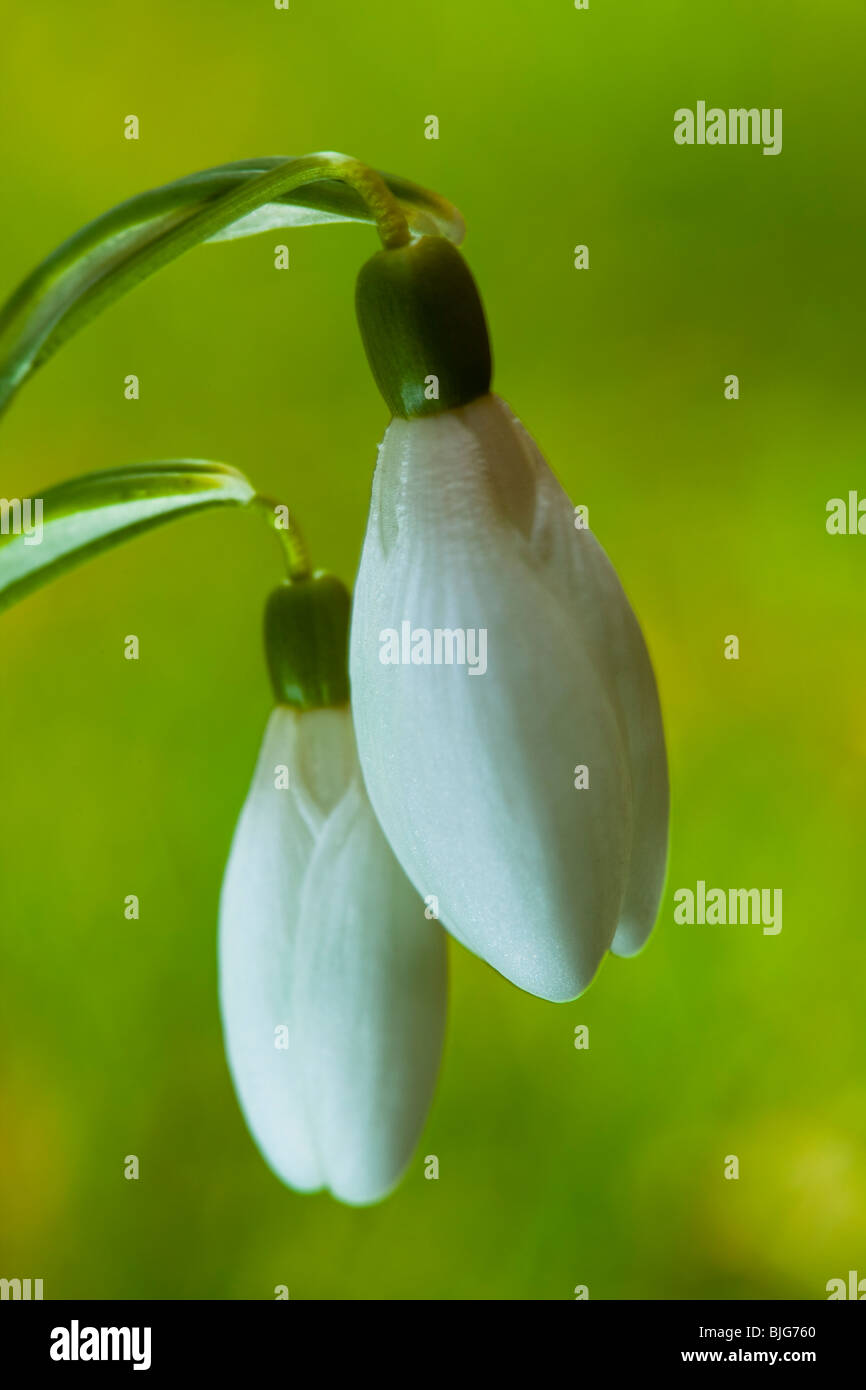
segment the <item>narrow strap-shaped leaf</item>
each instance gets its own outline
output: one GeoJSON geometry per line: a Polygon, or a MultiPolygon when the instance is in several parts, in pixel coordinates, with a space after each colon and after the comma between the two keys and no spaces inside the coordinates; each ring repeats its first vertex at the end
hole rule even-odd
{"type": "Polygon", "coordinates": [[[61,484],[24,503],[0,499],[0,611],[89,558],[166,521],[220,505],[246,505],[256,497],[255,489],[242,473],[223,464],[201,461],[178,460],[140,464],[87,475],[61,484]]]}
{"type": "MultiPolygon", "coordinates": [[[[288,159],[266,158],[238,162],[199,172],[127,200],[78,231],[51,254],[22,283],[0,310],[0,412],[27,376],[43,364],[64,341],[119,296],[198,243],[258,233],[276,226],[302,225],[320,221],[374,221],[374,213],[351,182],[341,182],[364,167],[345,155],[325,153],[288,159]]],[[[437,233],[459,242],[465,230],[459,212],[447,201],[398,177],[379,175],[397,199],[414,234],[437,233]]]]}

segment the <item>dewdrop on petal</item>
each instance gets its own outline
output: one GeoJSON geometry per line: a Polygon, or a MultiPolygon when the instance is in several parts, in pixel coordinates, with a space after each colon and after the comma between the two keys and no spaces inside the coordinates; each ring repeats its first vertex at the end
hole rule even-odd
{"type": "Polygon", "coordinates": [[[654,925],[664,881],[667,848],[668,786],[665,744],[655,680],[641,630],[609,560],[591,532],[574,528],[574,508],[527,432],[502,400],[490,392],[491,358],[483,308],[473,279],[458,250],[441,238],[424,237],[404,247],[380,252],[362,267],[356,295],[360,328],[373,373],[393,416],[380,448],[353,610],[350,664],[359,755],[372,805],[402,866],[420,894],[437,893],[443,926],[520,988],[553,1001],[572,1000],[589,985],[606,951],[629,956],[640,949],[654,925]],[[409,662],[383,662],[383,635],[409,622],[414,633],[440,634],[440,664],[426,664],[423,640],[409,662]],[[454,633],[486,633],[486,670],[477,677],[448,654],[454,633]],[[589,769],[589,788],[575,791],[572,768],[578,763],[589,769]]]}
{"type": "Polygon", "coordinates": [[[346,662],[349,595],[332,576],[319,575],[284,585],[271,596],[266,613],[266,642],[277,704],[269,718],[253,780],[234,835],[221,895],[219,937],[220,1002],[228,1061],[238,1099],[253,1138],[271,1169],[289,1186],[305,1192],[326,1188],[346,1203],[365,1204],[384,1197],[399,1180],[420,1135],[435,1085],[444,1031],[447,992],[445,939],[439,925],[426,919],[422,904],[391,853],[373,814],[361,780],[348,701],[346,662]]]}

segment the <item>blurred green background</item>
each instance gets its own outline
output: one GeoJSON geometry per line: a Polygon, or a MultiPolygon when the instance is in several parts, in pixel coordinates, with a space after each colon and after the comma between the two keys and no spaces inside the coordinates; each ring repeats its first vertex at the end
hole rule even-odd
{"type": "MultiPolygon", "coordinates": [[[[584,1283],[593,1298],[824,1298],[827,1279],[866,1269],[866,1122],[864,1076],[864,538],[827,536],[826,501],[863,488],[863,12],[859,0],[592,3],[442,0],[436,6],[296,0],[282,13],[265,0],[3,5],[0,61],[0,295],[75,228],[136,191],[229,159],[335,148],[443,192],[467,215],[466,252],[486,299],[497,361],[496,385],[531,431],[614,560],[649,637],[666,714],[673,787],[672,854],[659,926],[639,960],[608,960],[582,1000],[558,1007],[522,995],[460,948],[451,947],[453,1005],[438,1098],[406,1181],[384,1205],[359,1211],[286,1191],[265,1167],[245,1130],[224,1065],[216,1001],[215,916],[221,871],[270,705],[259,640],[260,603],[279,573],[274,547],[251,517],[215,513],[168,527],[72,574],[1,618],[0,677],[3,740],[0,887],[0,1276],[43,1277],[46,1297],[270,1298],[281,1283],[297,1298],[567,1299],[584,1283]],[[703,878],[711,885],[784,889],[784,930],[675,926],[671,894],[703,878]],[[676,147],[673,111],[707,105],[784,108],[784,149],[676,147]],[[126,633],[142,640],[138,664],[121,659],[126,633]],[[439,1155],[441,1180],[424,1181],[423,1155],[439,1155]],[[141,921],[123,919],[126,894],[140,895],[141,921]],[[142,122],[137,144],[121,138],[128,113],[142,122]],[[575,244],[589,244],[590,270],[573,269],[575,244]],[[725,1155],[739,1155],[740,1181],[723,1180],[725,1155]],[[140,1156],[141,1181],[122,1178],[128,1153],[140,1156]],[[728,633],[740,636],[739,662],[721,656],[728,633]],[[740,400],[723,399],[726,374],[740,376],[740,400]],[[576,1024],[589,1024],[590,1050],[574,1050],[576,1024]],[[426,115],[440,117],[439,142],[424,139],[426,115]]],[[[378,243],[371,228],[334,225],[199,249],[161,273],[76,337],[23,391],[0,428],[1,494],[26,497],[73,473],[141,459],[187,455],[231,461],[296,510],[320,563],[352,581],[385,411],[368,374],[353,317],[353,276],[378,243]],[[289,242],[291,271],[273,270],[273,244],[289,242]],[[124,375],[140,375],[141,400],[124,400],[124,375]]]]}

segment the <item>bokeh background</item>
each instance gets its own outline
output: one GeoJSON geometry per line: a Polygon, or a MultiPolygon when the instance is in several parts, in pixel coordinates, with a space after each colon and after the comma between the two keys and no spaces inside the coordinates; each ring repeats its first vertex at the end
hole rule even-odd
{"type": "MultiPolygon", "coordinates": [[[[608,960],[584,998],[558,1007],[522,995],[460,948],[452,947],[453,1006],[437,1102],[406,1180],[387,1202],[365,1211],[287,1192],[267,1170],[245,1131],[224,1064],[216,1002],[215,922],[220,876],[270,703],[259,643],[260,603],[279,573],[276,549],[253,518],[214,513],[165,528],[68,576],[0,619],[2,802],[0,806],[0,1275],[43,1278],[46,1297],[270,1298],[280,1283],[296,1298],[567,1299],[584,1283],[593,1298],[824,1298],[826,1281],[866,1267],[866,1089],[864,1085],[865,538],[827,536],[826,501],[863,489],[863,15],[860,0],[600,3],[441,0],[435,5],[293,0],[287,13],[262,0],[152,0],[123,10],[108,1],[2,3],[0,290],[5,295],[58,241],[120,199],[198,168],[246,156],[338,148],[451,196],[469,221],[466,253],[486,297],[501,392],[521,416],[608,550],[642,619],[657,669],[669,737],[674,806],[668,886],[656,932],[638,960],[608,960]],[[711,885],[784,889],[784,930],[675,926],[672,893],[703,878],[711,885]],[[784,108],[784,149],[676,147],[673,111],[697,103],[784,108]],[[141,661],[121,659],[125,634],[140,635],[141,661]],[[439,1155],[440,1181],[424,1181],[423,1155],[439,1155]],[[740,636],[740,661],[723,660],[725,635],[740,636]],[[137,144],[121,138],[128,113],[142,122],[137,144]],[[573,269],[575,244],[589,244],[590,270],[573,269]],[[128,1153],[140,1156],[140,1182],[122,1178],[128,1153]],[[723,399],[726,374],[740,376],[740,400],[723,399]],[[135,892],[142,918],[125,921],[124,896],[135,892]],[[739,1155],[740,1180],[723,1180],[727,1154],[739,1155]],[[424,139],[426,115],[440,117],[439,142],[424,139]],[[589,1051],[572,1046],[579,1023],[590,1025],[589,1051]]],[[[1,494],[26,497],[73,473],[146,458],[194,456],[233,462],[295,509],[320,563],[353,580],[384,409],[368,374],[353,316],[353,276],[377,243],[371,228],[334,225],[199,249],[161,273],[72,340],[22,392],[0,428],[1,494]],[[273,270],[273,244],[290,242],[291,271],[273,270]],[[140,375],[141,400],[124,400],[123,377],[140,375]]]]}

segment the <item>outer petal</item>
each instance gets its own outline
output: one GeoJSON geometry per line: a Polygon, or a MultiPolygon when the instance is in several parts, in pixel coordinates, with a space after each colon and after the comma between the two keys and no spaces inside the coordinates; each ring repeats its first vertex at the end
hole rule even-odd
{"type": "Polygon", "coordinates": [[[322,1187],[323,1177],[309,1133],[297,1060],[297,1029],[290,1012],[293,959],[303,881],[312,856],[314,839],[356,767],[349,712],[317,711],[301,715],[279,706],[270,717],[252,784],[233,839],[220,902],[219,959],[220,1001],[229,1066],[244,1117],[266,1161],[282,1180],[303,1191],[322,1187]],[[289,790],[275,787],[275,768],[289,767],[289,790]],[[275,1047],[276,1028],[288,1027],[289,1050],[275,1047]]]}
{"type": "Polygon", "coordinates": [[[437,922],[425,919],[423,905],[399,867],[380,830],[358,777],[322,832],[305,883],[298,937],[292,1010],[301,1044],[308,1112],[324,1180],[338,1199],[362,1205],[384,1197],[399,1179],[419,1138],[435,1085],[444,1033],[447,984],[445,937],[437,922]]]}
{"type": "Polygon", "coordinates": [[[398,857],[419,891],[438,894],[442,921],[461,941],[524,989],[555,1001],[573,998],[586,988],[613,939],[623,896],[631,838],[631,788],[623,726],[586,615],[572,597],[567,567],[561,583],[550,579],[549,497],[539,488],[537,451],[498,399],[489,396],[466,407],[422,420],[392,422],[381,449],[354,608],[351,667],[354,711],[361,761],[372,804],[398,857]],[[417,628],[487,629],[488,671],[475,676],[461,666],[382,665],[379,634],[406,619],[417,628]],[[590,789],[574,790],[572,769],[580,762],[590,767],[590,789]]]}
{"type": "Polygon", "coordinates": [[[627,748],[632,788],[633,821],[628,876],[619,924],[611,948],[616,955],[631,956],[643,946],[655,923],[664,884],[667,856],[669,805],[668,769],[663,725],[655,678],[641,629],[612,564],[591,530],[574,530],[572,505],[532,440],[504,403],[500,403],[514,430],[518,431],[533,462],[537,484],[534,546],[546,559],[546,575],[557,586],[561,600],[580,613],[585,639],[598,667],[606,672],[627,748]]]}
{"type": "Polygon", "coordinates": [[[631,772],[633,804],[632,838],[627,883],[618,926],[611,948],[616,955],[629,956],[641,949],[655,924],[663,891],[667,860],[669,807],[668,769],[663,725],[655,677],[641,630],[606,553],[591,534],[583,532],[584,542],[575,551],[575,560],[581,548],[585,551],[585,570],[575,576],[576,591],[584,596],[592,583],[596,596],[590,601],[594,612],[606,614],[607,622],[596,634],[597,649],[604,654],[623,722],[631,772]]]}

